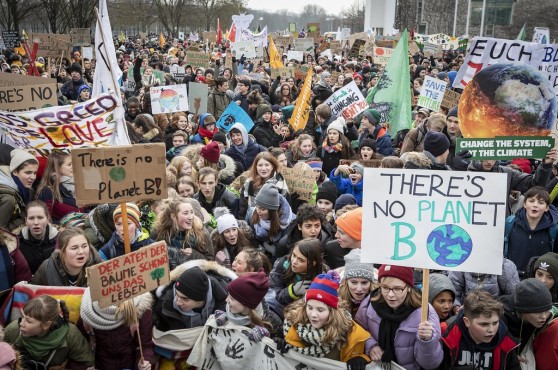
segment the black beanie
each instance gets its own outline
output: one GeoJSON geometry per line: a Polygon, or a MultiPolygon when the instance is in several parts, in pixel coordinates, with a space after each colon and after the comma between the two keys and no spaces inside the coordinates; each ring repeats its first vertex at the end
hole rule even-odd
{"type": "Polygon", "coordinates": [[[226,136],[223,132],[219,131],[213,135],[212,141],[221,142],[226,148],[227,144],[226,136]]]}
{"type": "Polygon", "coordinates": [[[324,199],[329,201],[334,205],[337,199],[338,195],[336,185],[329,181],[326,181],[319,186],[318,192],[316,198],[316,202],[321,199],[324,199]]]}
{"type": "Polygon", "coordinates": [[[367,147],[371,148],[374,152],[375,154],[377,151],[377,145],[376,140],[375,140],[371,137],[365,137],[360,141],[358,150],[360,151],[363,147],[367,147]]]}
{"type": "Polygon", "coordinates": [[[426,134],[424,141],[424,150],[430,152],[435,158],[442,154],[448,150],[450,146],[450,142],[446,135],[440,132],[430,131],[426,134]]]}
{"type": "Polygon", "coordinates": [[[357,203],[356,199],[353,194],[345,193],[347,194],[342,194],[336,201],[334,205],[334,211],[336,212],[340,209],[347,205],[356,205],[357,203]]]}
{"type": "Polygon", "coordinates": [[[203,270],[196,266],[184,271],[177,280],[175,286],[176,290],[183,294],[187,297],[195,301],[205,301],[209,287],[209,282],[208,278],[206,274],[203,270]]]}
{"type": "Polygon", "coordinates": [[[456,106],[449,110],[449,111],[447,115],[447,117],[458,117],[458,106],[456,106]]]}
{"type": "Polygon", "coordinates": [[[530,278],[522,281],[517,285],[514,297],[515,309],[517,313],[536,313],[548,311],[552,308],[552,297],[550,292],[544,283],[534,278],[530,278]]]}
{"type": "Polygon", "coordinates": [[[548,252],[537,259],[533,267],[533,273],[540,269],[549,273],[556,280],[558,280],[558,254],[553,252],[548,252]]]}

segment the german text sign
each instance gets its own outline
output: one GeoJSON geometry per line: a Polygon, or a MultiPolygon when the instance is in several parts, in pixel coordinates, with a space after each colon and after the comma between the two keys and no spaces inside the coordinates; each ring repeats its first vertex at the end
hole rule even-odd
{"type": "Polygon", "coordinates": [[[163,199],[167,197],[167,185],[165,167],[165,143],[117,146],[102,148],[84,148],[72,150],[72,161],[74,170],[77,204],[82,205],[109,203],[118,203],[148,199],[163,199]]]}
{"type": "Polygon", "coordinates": [[[161,241],[142,248],[136,251],[87,268],[88,279],[92,300],[97,302],[102,309],[133,298],[150,291],[169,282],[169,265],[166,244],[161,241]]]}
{"type": "Polygon", "coordinates": [[[448,270],[495,274],[502,274],[503,248],[507,193],[502,191],[507,185],[507,175],[501,173],[437,171],[365,168],[364,181],[374,186],[364,187],[363,204],[363,216],[362,255],[362,262],[370,262],[442,270],[448,270]]]}
{"type": "Polygon", "coordinates": [[[312,195],[315,183],[316,182],[314,173],[312,169],[307,166],[304,168],[299,166],[299,167],[290,168],[284,167],[281,171],[281,173],[285,179],[287,185],[290,190],[299,194],[299,199],[309,201],[312,199],[312,195]]]}

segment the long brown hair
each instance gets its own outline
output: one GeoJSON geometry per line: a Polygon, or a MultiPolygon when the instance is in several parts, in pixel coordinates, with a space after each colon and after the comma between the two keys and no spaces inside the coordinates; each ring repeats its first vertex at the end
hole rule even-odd
{"type": "Polygon", "coordinates": [[[48,295],[42,295],[32,299],[24,306],[23,311],[25,315],[37,320],[44,324],[51,322],[49,330],[55,329],[59,319],[61,318],[65,324],[69,322],[69,311],[64,301],[55,299],[48,295]]]}
{"type": "Polygon", "coordinates": [[[296,162],[299,160],[301,154],[299,150],[301,145],[303,141],[310,140],[314,152],[316,150],[316,146],[313,139],[310,135],[306,134],[300,134],[296,140],[294,140],[290,147],[292,154],[293,161],[296,162]]]}
{"type": "Polygon", "coordinates": [[[292,254],[295,247],[298,247],[299,252],[307,259],[307,270],[303,277],[304,280],[313,280],[318,275],[324,272],[324,259],[323,259],[321,242],[317,239],[313,238],[307,238],[297,242],[291,250],[287,258],[289,266],[285,273],[284,278],[285,281],[290,282],[294,280],[296,274],[292,270],[290,267],[292,254]]]}
{"type": "MultiPolygon", "coordinates": [[[[275,236],[281,232],[281,228],[279,210],[268,210],[270,224],[269,233],[268,239],[271,241],[275,236]]],[[[251,221],[253,226],[260,222],[260,218],[256,210],[254,209],[251,221]]]]}
{"type": "Polygon", "coordinates": [[[248,178],[250,178],[255,192],[260,189],[267,179],[263,179],[257,172],[257,165],[260,160],[265,160],[271,164],[273,168],[273,172],[269,177],[273,177],[278,170],[279,164],[277,160],[271,153],[267,152],[261,152],[257,154],[252,164],[252,165],[248,171],[248,178]]]}
{"type": "Polygon", "coordinates": [[[61,172],[61,167],[65,160],[71,156],[70,153],[60,150],[53,150],[49,155],[47,165],[37,189],[36,196],[37,200],[46,187],[50,189],[53,195],[54,199],[61,203],[62,197],[60,193],[59,187],[62,175],[61,172]]]}
{"type": "MultiPolygon", "coordinates": [[[[237,243],[233,246],[233,254],[235,255],[244,250],[251,247],[252,245],[245,232],[242,228],[238,227],[238,234],[237,243]]],[[[225,249],[228,244],[225,238],[222,233],[215,232],[212,236],[212,242],[215,254],[220,251],[225,249]]]]}
{"type": "Polygon", "coordinates": [[[83,229],[77,228],[67,228],[58,234],[56,248],[59,252],[60,260],[65,271],[67,271],[64,256],[70,240],[74,237],[79,236],[83,236],[87,242],[89,247],[89,253],[87,262],[81,270],[77,278],[76,286],[83,286],[86,280],[85,267],[90,266],[94,263],[94,259],[93,248],[85,233],[83,229]]]}

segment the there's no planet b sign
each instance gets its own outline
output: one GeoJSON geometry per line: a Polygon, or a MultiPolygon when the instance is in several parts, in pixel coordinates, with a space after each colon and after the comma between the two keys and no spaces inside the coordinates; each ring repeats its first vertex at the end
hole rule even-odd
{"type": "Polygon", "coordinates": [[[463,172],[366,168],[364,176],[363,215],[362,252],[362,261],[441,270],[450,270],[494,274],[501,274],[503,256],[504,226],[506,217],[507,179],[505,174],[478,172],[463,172]]]}

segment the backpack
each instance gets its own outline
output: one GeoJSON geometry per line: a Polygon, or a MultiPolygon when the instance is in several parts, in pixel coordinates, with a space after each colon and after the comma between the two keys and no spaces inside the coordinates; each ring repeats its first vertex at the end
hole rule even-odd
{"type": "MultiPolygon", "coordinates": [[[[515,215],[510,215],[512,216],[507,217],[505,225],[504,244],[504,257],[508,259],[508,253],[509,235],[513,227],[515,219],[515,215]]],[[[549,251],[553,251],[554,243],[558,234],[558,224],[554,224],[548,229],[549,237],[549,245],[551,246],[549,251]]]]}

